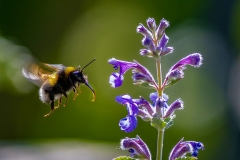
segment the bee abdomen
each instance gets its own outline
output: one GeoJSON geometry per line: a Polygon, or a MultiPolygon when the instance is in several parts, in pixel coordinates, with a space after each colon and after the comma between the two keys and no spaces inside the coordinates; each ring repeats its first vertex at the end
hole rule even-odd
{"type": "Polygon", "coordinates": [[[47,91],[46,93],[46,89],[45,91],[42,87],[39,89],[39,96],[40,100],[44,103],[50,103],[51,102],[50,97],[50,95],[47,91]]]}

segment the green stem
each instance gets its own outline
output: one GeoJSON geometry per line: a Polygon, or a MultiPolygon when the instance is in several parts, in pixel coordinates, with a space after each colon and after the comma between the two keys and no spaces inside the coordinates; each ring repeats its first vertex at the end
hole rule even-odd
{"type": "MultiPolygon", "coordinates": [[[[164,128],[163,130],[159,129],[158,130],[157,148],[157,159],[155,160],[162,160],[163,148],[164,131],[164,128]]],[[[159,58],[157,59],[156,60],[157,75],[158,83],[158,90],[157,90],[159,98],[160,96],[161,98],[163,94],[162,87],[162,78],[161,63],[161,59],[159,58]]]]}
{"type": "Polygon", "coordinates": [[[157,75],[158,85],[158,89],[157,93],[158,91],[158,96],[161,97],[162,95],[162,79],[161,64],[161,59],[159,58],[157,58],[156,61],[157,75]]]}
{"type": "Polygon", "coordinates": [[[164,130],[160,130],[159,128],[158,133],[157,148],[157,159],[155,160],[162,160],[163,143],[164,135],[164,130]]]}

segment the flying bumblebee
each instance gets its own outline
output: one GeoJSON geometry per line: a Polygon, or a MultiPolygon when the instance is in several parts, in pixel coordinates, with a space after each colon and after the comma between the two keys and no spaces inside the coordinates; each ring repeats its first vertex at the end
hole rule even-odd
{"type": "Polygon", "coordinates": [[[49,113],[44,116],[45,117],[50,115],[54,110],[55,109],[59,107],[62,101],[62,96],[66,97],[66,102],[65,100],[64,106],[66,105],[68,98],[67,93],[69,93],[72,89],[74,93],[74,101],[78,93],[79,88],[80,90],[80,84],[84,84],[92,91],[93,95],[93,102],[95,99],[95,93],[91,86],[89,85],[87,80],[87,76],[83,74],[83,70],[90,64],[97,59],[95,58],[86,65],[81,69],[78,67],[76,68],[71,66],[67,67],[61,64],[54,64],[38,63],[40,64],[35,63],[31,63],[27,65],[28,66],[22,68],[22,72],[23,76],[31,82],[35,84],[40,87],[39,92],[39,96],[40,100],[44,103],[50,103],[51,109],[49,113]],[[56,107],[54,104],[54,100],[58,100],[58,104],[56,107]]]}

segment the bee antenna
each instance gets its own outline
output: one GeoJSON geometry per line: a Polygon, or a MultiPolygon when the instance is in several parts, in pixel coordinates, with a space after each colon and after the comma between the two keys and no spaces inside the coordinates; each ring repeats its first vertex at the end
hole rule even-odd
{"type": "Polygon", "coordinates": [[[84,68],[85,68],[97,59],[95,58],[86,65],[82,68],[80,72],[82,72],[84,68]]]}

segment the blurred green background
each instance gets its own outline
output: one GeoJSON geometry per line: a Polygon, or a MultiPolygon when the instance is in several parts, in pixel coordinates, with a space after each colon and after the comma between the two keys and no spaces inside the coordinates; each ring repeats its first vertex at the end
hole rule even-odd
{"type": "MultiPolygon", "coordinates": [[[[114,99],[118,95],[127,93],[136,98],[140,95],[148,99],[151,90],[132,85],[131,72],[127,73],[122,87],[115,89],[111,88],[108,82],[109,76],[114,70],[106,61],[112,57],[128,61],[135,59],[148,68],[156,78],[154,60],[139,55],[139,51],[142,47],[141,43],[142,35],[136,33],[136,28],[139,23],[146,25],[146,19],[153,16],[158,24],[163,17],[171,23],[166,32],[170,39],[168,46],[173,46],[175,50],[172,54],[163,58],[163,71],[164,75],[175,62],[193,52],[198,52],[202,54],[204,59],[202,68],[197,69],[190,67],[185,71],[185,78],[174,86],[166,90],[170,104],[178,98],[184,100],[185,109],[177,112],[174,126],[165,132],[163,159],[167,159],[173,146],[183,137],[187,140],[201,141],[205,146],[205,150],[199,153],[199,159],[235,160],[239,158],[240,144],[240,108],[238,94],[240,90],[238,83],[240,79],[239,65],[240,19],[240,1],[235,0],[211,0],[195,1],[185,0],[117,1],[57,0],[20,0],[0,0],[0,135],[0,154],[7,147],[21,144],[34,145],[43,144],[47,142],[76,141],[96,144],[100,143],[99,148],[105,148],[104,144],[111,144],[113,150],[118,151],[120,139],[126,137],[134,137],[138,135],[147,143],[154,158],[156,154],[156,145],[157,131],[148,123],[144,122],[139,118],[138,128],[131,133],[121,132],[118,125],[119,120],[126,116],[127,112],[124,106],[117,104],[114,99]],[[44,119],[43,115],[49,112],[50,108],[48,105],[41,103],[38,97],[38,87],[25,80],[21,74],[21,65],[30,60],[31,55],[40,62],[78,66],[83,66],[93,59],[98,58],[95,62],[85,69],[89,82],[96,92],[97,97],[95,102],[91,102],[92,95],[88,87],[82,86],[82,92],[74,102],[72,92],[66,107],[60,107],[50,116],[44,119]]],[[[106,147],[106,155],[113,151],[106,147]]],[[[127,151],[120,154],[128,155],[127,151]]],[[[0,155],[0,159],[6,159],[0,155]]]]}

